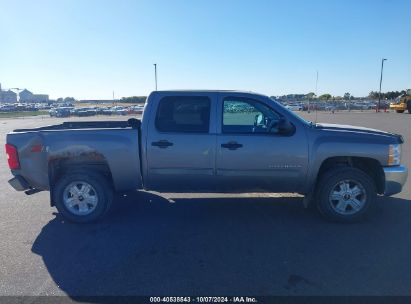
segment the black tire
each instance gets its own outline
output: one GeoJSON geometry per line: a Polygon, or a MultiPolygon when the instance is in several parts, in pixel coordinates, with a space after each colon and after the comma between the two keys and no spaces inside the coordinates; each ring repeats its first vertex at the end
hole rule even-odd
{"type": "Polygon", "coordinates": [[[404,113],[404,110],[396,110],[397,113],[404,113]]]}
{"type": "MultiPolygon", "coordinates": [[[[113,190],[110,184],[105,177],[100,174],[90,171],[81,171],[69,172],[62,176],[55,185],[53,191],[53,196],[56,207],[61,215],[67,220],[78,223],[87,223],[94,222],[101,219],[110,209],[113,199],[113,190]],[[74,214],[76,207],[75,205],[70,209],[65,202],[73,197],[66,198],[71,195],[72,195],[70,189],[77,187],[78,190],[82,190],[84,185],[90,185],[91,187],[87,195],[97,201],[94,206],[86,203],[89,213],[80,214],[80,204],[77,205],[79,214],[74,214]]],[[[81,195],[74,199],[79,202],[81,195]]]]}
{"type": "Polygon", "coordinates": [[[318,209],[323,216],[329,220],[348,223],[357,221],[361,219],[375,202],[376,198],[376,188],[374,182],[371,177],[359,169],[347,167],[338,167],[329,170],[320,177],[317,188],[316,197],[318,209]],[[332,193],[341,198],[340,200],[331,198],[332,193]],[[354,196],[354,189],[362,194],[354,196]],[[348,188],[348,193],[343,190],[343,184],[348,188]],[[346,207],[339,207],[340,204],[346,207]],[[356,205],[361,207],[352,207],[356,205]],[[334,191],[338,189],[340,191],[334,191]]]}
{"type": "Polygon", "coordinates": [[[411,114],[411,100],[408,100],[407,103],[407,109],[409,114],[411,114]]]}

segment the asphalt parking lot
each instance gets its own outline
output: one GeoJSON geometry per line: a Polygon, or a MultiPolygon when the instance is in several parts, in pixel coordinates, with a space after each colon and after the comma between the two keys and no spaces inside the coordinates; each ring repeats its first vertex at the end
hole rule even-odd
{"type": "MultiPolygon", "coordinates": [[[[10,176],[4,153],[0,154],[0,218],[0,295],[172,295],[176,296],[191,295],[254,295],[411,295],[411,178],[402,193],[391,198],[380,198],[364,222],[348,225],[326,222],[315,212],[303,209],[301,197],[289,195],[245,194],[240,196],[212,194],[203,195],[171,195],[161,196],[151,193],[133,193],[125,197],[118,197],[112,215],[101,223],[81,225],[64,222],[49,205],[48,192],[29,196],[15,191],[6,183],[10,176]]],[[[403,163],[411,168],[411,115],[391,113],[339,113],[318,113],[317,121],[359,125],[400,133],[404,136],[403,163]]],[[[3,148],[6,133],[14,128],[31,127],[55,123],[68,119],[27,118],[23,119],[4,119],[0,121],[0,143],[3,148]]],[[[311,120],[315,120],[316,113],[305,114],[311,120]]]]}

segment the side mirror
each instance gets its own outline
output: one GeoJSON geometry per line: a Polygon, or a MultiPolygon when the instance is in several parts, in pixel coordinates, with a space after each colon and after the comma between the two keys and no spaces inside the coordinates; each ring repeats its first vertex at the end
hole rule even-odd
{"type": "Polygon", "coordinates": [[[283,117],[281,117],[278,124],[278,129],[280,134],[288,134],[286,135],[293,133],[295,128],[289,121],[289,120],[283,117]]]}

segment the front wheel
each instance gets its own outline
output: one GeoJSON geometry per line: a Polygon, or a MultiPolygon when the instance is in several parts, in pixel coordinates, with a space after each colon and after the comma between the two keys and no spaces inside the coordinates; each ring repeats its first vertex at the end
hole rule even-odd
{"type": "Polygon", "coordinates": [[[358,169],[354,168],[336,168],[328,171],[321,177],[318,184],[317,199],[317,206],[321,214],[330,220],[342,222],[353,222],[361,219],[376,199],[376,189],[373,181],[369,175],[358,169]]]}
{"type": "Polygon", "coordinates": [[[56,207],[61,215],[72,222],[83,223],[93,222],[102,218],[110,208],[113,198],[113,190],[106,178],[99,174],[93,172],[83,171],[75,171],[77,172],[68,173],[58,180],[53,190],[53,196],[56,207]]]}

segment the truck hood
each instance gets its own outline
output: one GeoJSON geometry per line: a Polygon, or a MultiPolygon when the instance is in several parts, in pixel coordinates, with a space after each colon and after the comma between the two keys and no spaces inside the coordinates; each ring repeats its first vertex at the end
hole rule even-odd
{"type": "Polygon", "coordinates": [[[320,123],[316,123],[314,128],[320,129],[335,130],[339,131],[356,132],[366,133],[371,134],[378,135],[391,136],[397,138],[398,142],[400,143],[404,143],[403,139],[401,135],[384,131],[375,129],[357,126],[348,125],[336,124],[320,123]]]}

